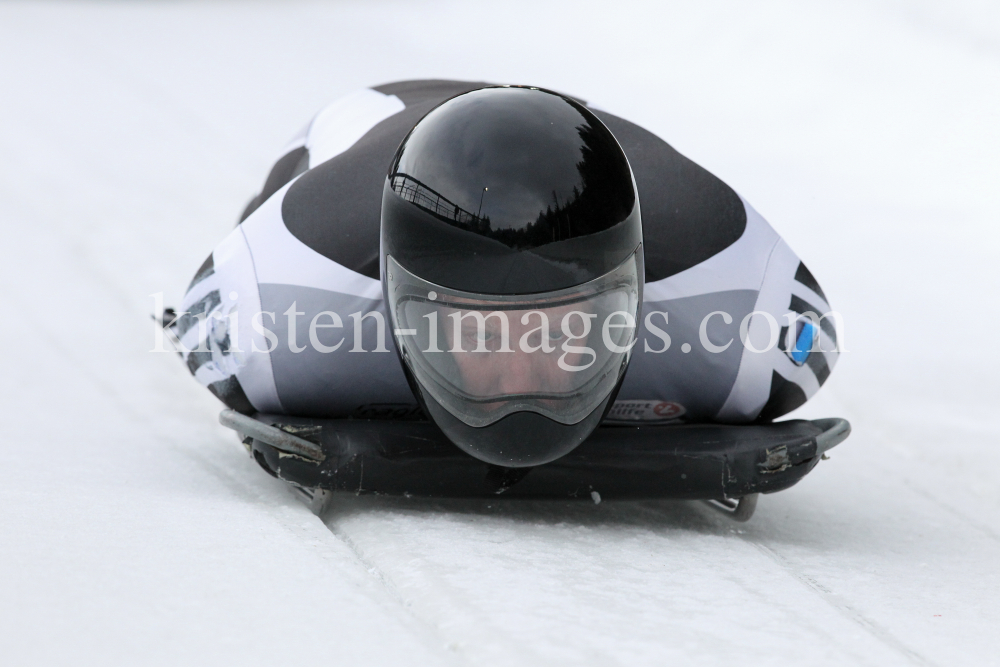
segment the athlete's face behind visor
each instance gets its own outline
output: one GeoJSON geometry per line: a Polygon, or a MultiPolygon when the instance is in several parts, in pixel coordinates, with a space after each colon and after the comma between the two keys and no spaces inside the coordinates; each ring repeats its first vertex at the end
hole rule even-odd
{"type": "Polygon", "coordinates": [[[397,343],[407,366],[421,387],[454,418],[473,428],[485,428],[514,413],[534,412],[562,425],[578,424],[602,406],[623,373],[634,340],[639,288],[637,259],[634,254],[610,273],[577,287],[536,295],[481,295],[453,290],[429,283],[408,272],[389,255],[386,263],[389,302],[397,343]]]}

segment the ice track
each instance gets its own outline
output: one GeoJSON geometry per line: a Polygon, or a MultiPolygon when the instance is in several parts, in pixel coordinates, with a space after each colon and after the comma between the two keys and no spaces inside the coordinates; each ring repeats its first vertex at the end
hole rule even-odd
{"type": "Polygon", "coordinates": [[[3,3],[0,7],[0,507],[0,659],[4,664],[367,665],[1000,665],[1000,458],[998,329],[1000,172],[1000,15],[990,4],[964,3],[450,3],[3,3]],[[396,79],[433,77],[527,82],[568,91],[643,124],[728,182],[760,210],[808,263],[847,322],[847,351],[823,392],[795,416],[849,418],[855,433],[797,487],[762,499],[751,523],[735,524],[695,503],[443,502],[340,496],[322,522],[256,466],[216,418],[220,405],[169,355],[152,353],[154,292],[175,305],[194,270],[232,224],[286,140],[327,100],[357,87],[396,79]]]}

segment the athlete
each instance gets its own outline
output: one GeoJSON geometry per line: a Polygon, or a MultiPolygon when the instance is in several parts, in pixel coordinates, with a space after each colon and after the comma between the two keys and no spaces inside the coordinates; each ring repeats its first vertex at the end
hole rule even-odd
{"type": "Polygon", "coordinates": [[[404,81],[356,91],[325,107],[288,145],[236,227],[209,256],[192,281],[177,317],[164,318],[195,378],[235,411],[319,418],[432,419],[457,446],[484,461],[503,466],[533,466],[555,460],[578,446],[601,423],[691,422],[766,423],[800,406],[824,384],[838,357],[837,330],[825,294],[807,268],[761,216],[733,190],[647,130],[574,98],[538,88],[452,81],[404,81]]]}

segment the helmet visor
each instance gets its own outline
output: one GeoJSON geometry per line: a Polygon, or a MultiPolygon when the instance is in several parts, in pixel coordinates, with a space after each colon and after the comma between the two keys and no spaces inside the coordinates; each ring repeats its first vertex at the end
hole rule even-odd
{"type": "Polygon", "coordinates": [[[535,295],[484,295],[453,290],[419,279],[387,255],[386,266],[390,313],[397,345],[407,366],[423,389],[455,417],[472,427],[484,427],[514,412],[534,411],[562,424],[576,424],[589,415],[613,390],[625,369],[635,340],[639,288],[638,255],[634,253],[619,266],[603,276],[576,287],[535,295]]]}

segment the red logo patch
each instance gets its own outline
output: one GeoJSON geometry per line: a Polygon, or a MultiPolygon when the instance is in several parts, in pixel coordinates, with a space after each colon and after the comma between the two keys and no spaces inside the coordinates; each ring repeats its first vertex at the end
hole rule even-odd
{"type": "Polygon", "coordinates": [[[653,411],[656,416],[661,418],[668,419],[676,418],[684,414],[685,410],[682,405],[672,402],[660,402],[653,407],[653,411]]]}

